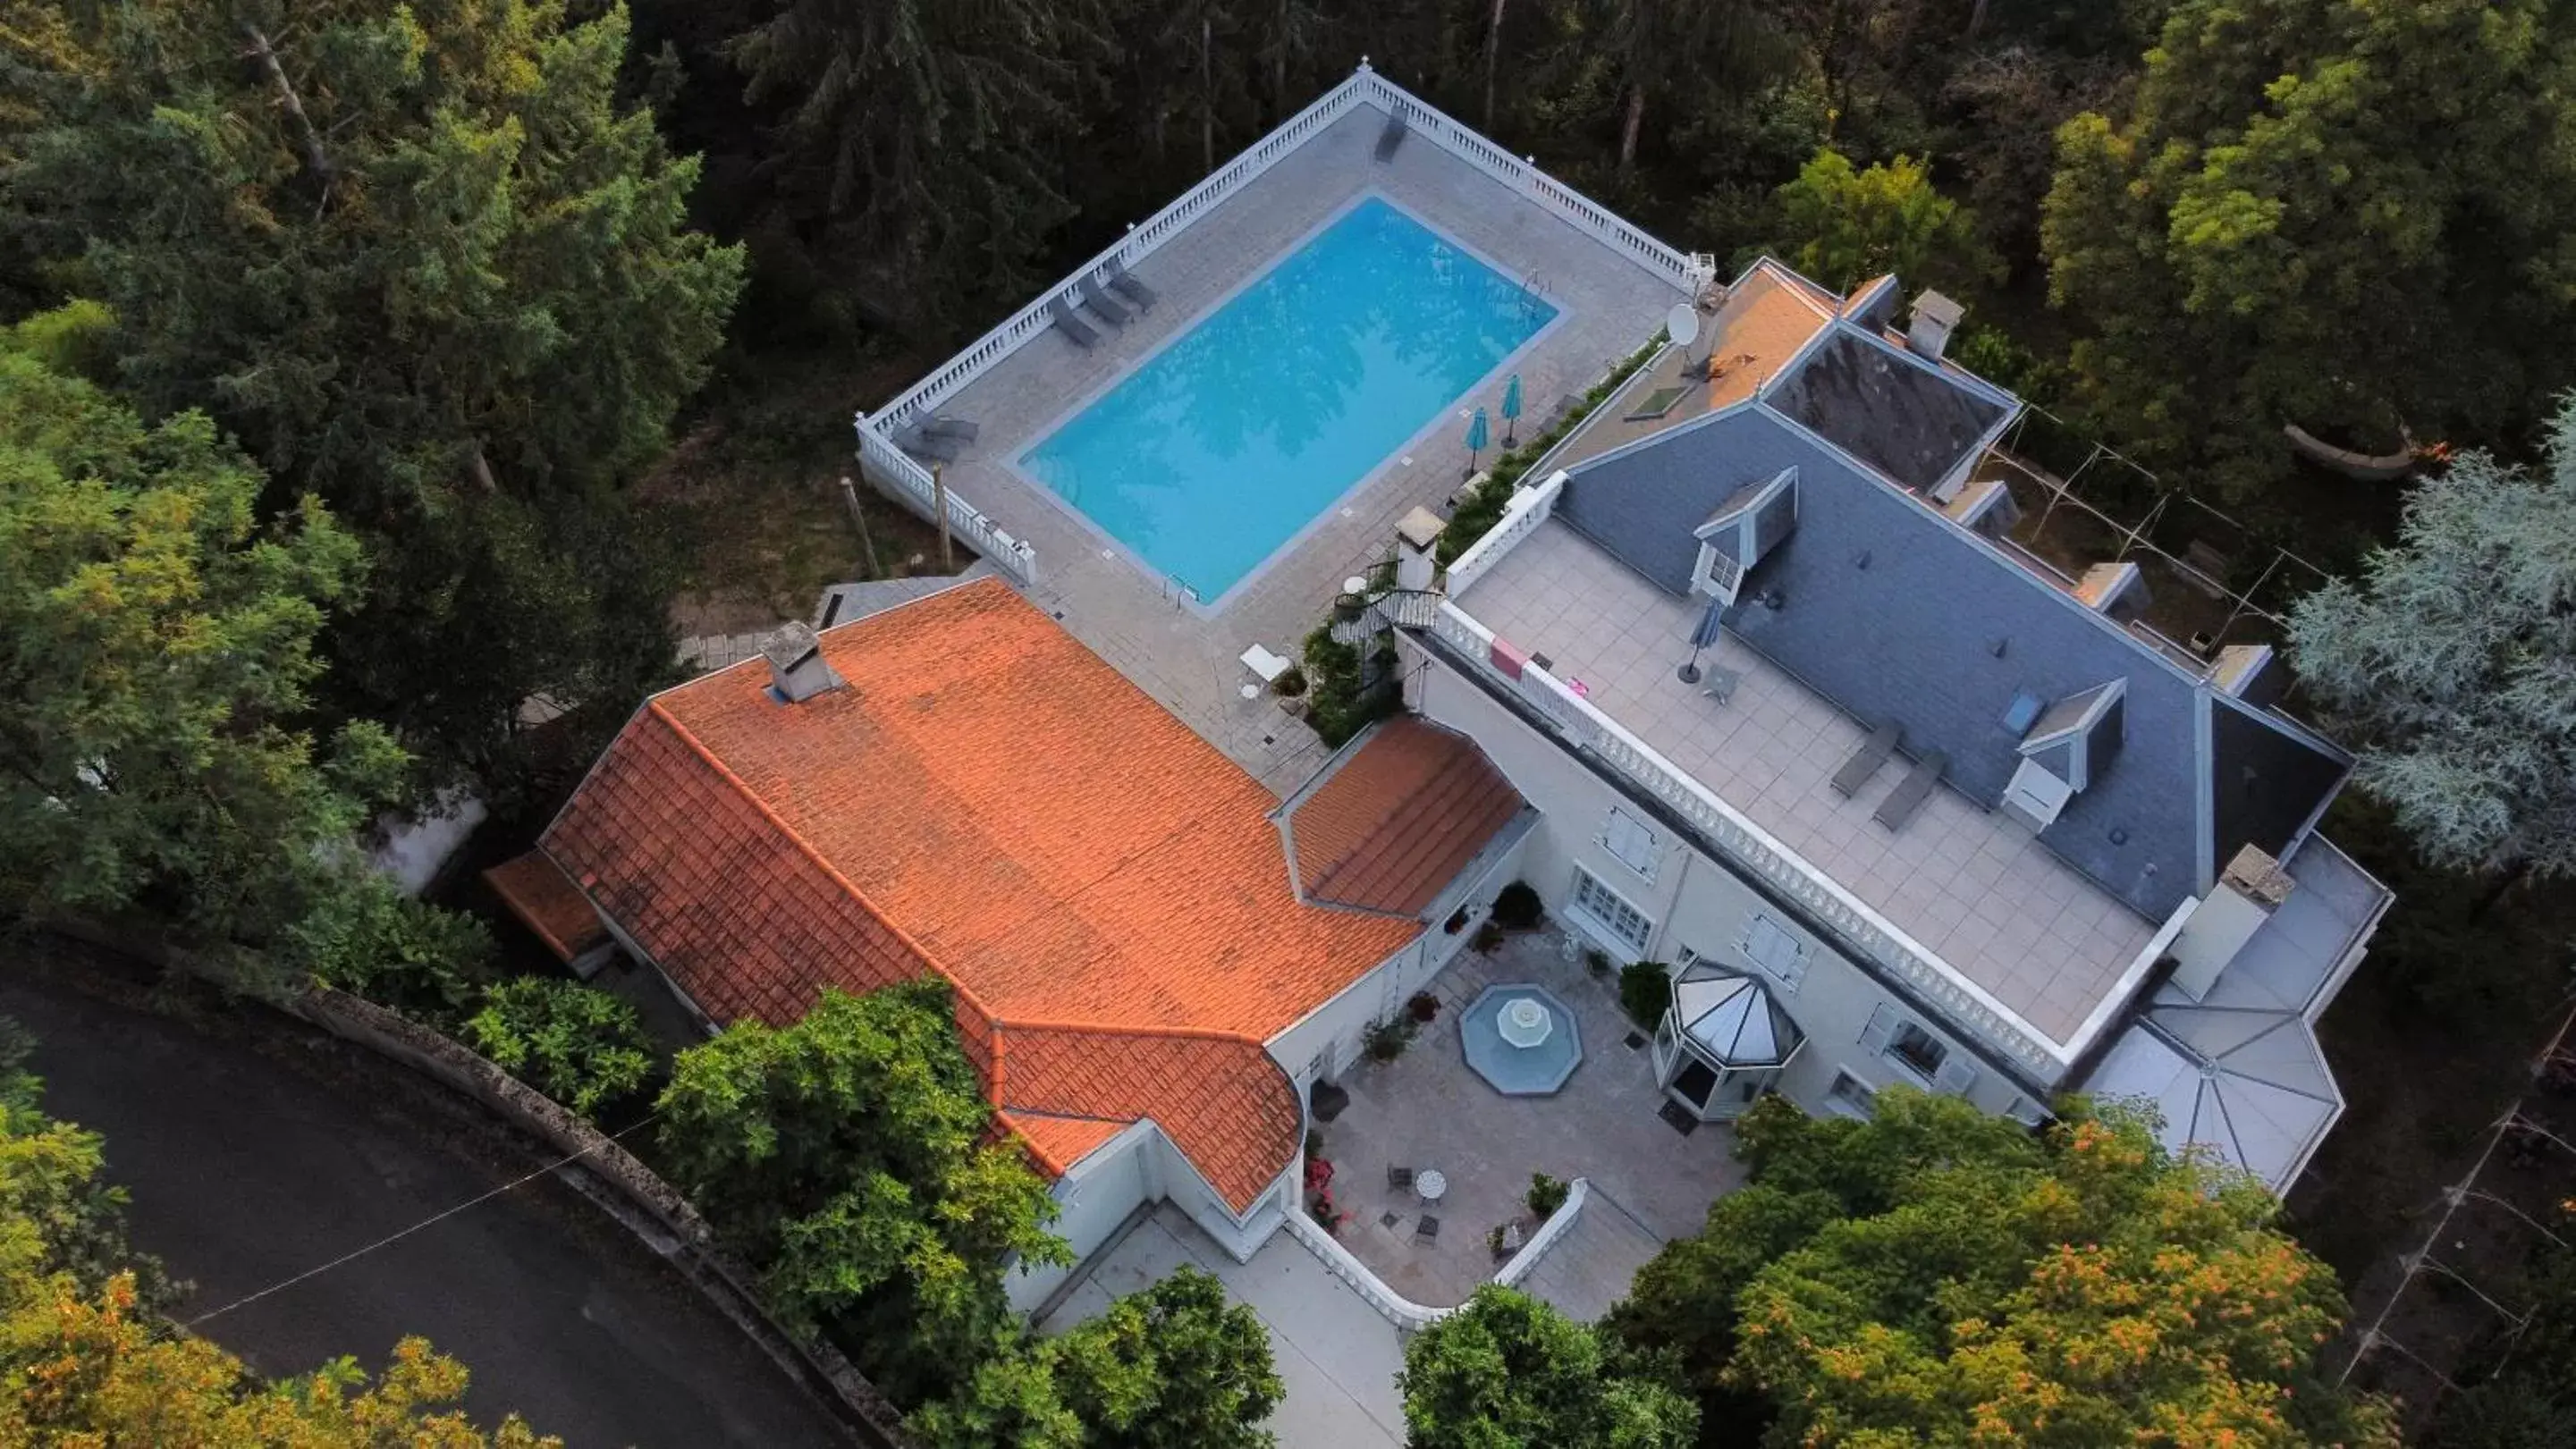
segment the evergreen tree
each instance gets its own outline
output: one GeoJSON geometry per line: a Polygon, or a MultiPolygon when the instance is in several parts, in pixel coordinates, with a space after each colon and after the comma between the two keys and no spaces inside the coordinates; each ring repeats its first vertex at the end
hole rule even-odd
{"type": "Polygon", "coordinates": [[[527,701],[628,700],[670,668],[664,556],[627,514],[614,486],[659,452],[671,414],[702,378],[739,284],[740,257],[685,227],[694,163],[670,158],[644,112],[620,107],[613,92],[627,32],[621,8],[577,24],[546,0],[433,0],[395,9],[358,0],[151,0],[90,12],[83,44],[105,60],[89,84],[56,87],[5,196],[20,225],[83,289],[115,309],[120,376],[150,413],[200,407],[242,438],[287,494],[316,493],[379,555],[363,605],[329,641],[342,713],[384,720],[442,776],[506,764],[527,701]]]}
{"type": "Polygon", "coordinates": [[[2576,375],[2564,338],[2576,304],[2576,0],[2177,0],[2124,113],[2079,115],[2060,131],[2060,165],[2042,228],[2053,297],[2087,329],[2074,357],[2087,405],[2123,449],[2173,475],[2244,492],[2278,475],[2288,458],[2285,425],[2375,457],[2404,450],[2409,436],[2510,438],[2546,412],[2548,398],[2576,375]]]}
{"type": "Polygon", "coordinates": [[[2537,471],[2510,467],[2483,451],[2465,454],[2410,494],[2398,543],[2370,555],[2358,581],[2335,579],[2300,601],[2291,615],[2290,652],[2302,680],[2360,739],[2359,783],[2389,804],[2428,860],[2443,867],[2555,878],[2576,872],[2576,393],[2560,402],[2544,463],[2537,471]]]}

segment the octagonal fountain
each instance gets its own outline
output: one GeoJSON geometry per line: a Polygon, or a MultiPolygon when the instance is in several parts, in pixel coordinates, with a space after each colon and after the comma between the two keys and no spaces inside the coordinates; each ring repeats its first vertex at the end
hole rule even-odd
{"type": "Polygon", "coordinates": [[[1498,1092],[1507,1095],[1548,1095],[1560,1089],[1582,1059],[1579,1029],[1572,1011],[1546,990],[1532,983],[1489,986],[1458,1017],[1467,1064],[1498,1092]]]}

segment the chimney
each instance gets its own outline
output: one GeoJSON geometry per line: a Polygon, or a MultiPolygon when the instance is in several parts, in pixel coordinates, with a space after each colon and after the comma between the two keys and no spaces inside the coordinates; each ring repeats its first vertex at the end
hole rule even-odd
{"type": "Polygon", "coordinates": [[[2078,582],[2074,591],[2077,598],[2089,607],[2111,618],[2125,622],[2143,611],[2151,599],[2141,570],[2134,561],[2100,562],[2088,569],[2078,582]]]}
{"type": "Polygon", "coordinates": [[[1940,362],[1952,334],[1964,314],[1962,305],[1935,291],[1927,290],[1918,295],[1913,304],[1907,335],[1908,347],[1929,361],[1940,362]]]}
{"type": "Polygon", "coordinates": [[[834,672],[821,654],[818,637],[810,626],[802,622],[790,622],[763,640],[762,651],[770,666],[773,692],[785,703],[801,703],[829,690],[844,687],[845,681],[834,672]]]}
{"type": "Polygon", "coordinates": [[[1412,592],[1431,591],[1437,570],[1435,547],[1445,526],[1442,520],[1425,508],[1416,506],[1399,521],[1396,573],[1396,588],[1412,592]]]}
{"type": "Polygon", "coordinates": [[[2287,898],[2295,883],[2269,854],[2250,844],[2241,848],[2207,896],[2200,901],[2170,948],[2177,963],[2170,983],[2196,1001],[2202,998],[2224,969],[2287,898]]]}
{"type": "Polygon", "coordinates": [[[2269,704],[2281,691],[2270,667],[2275,656],[2269,644],[2227,644],[2219,652],[2212,671],[2213,682],[2225,694],[2258,705],[2269,704]]]}

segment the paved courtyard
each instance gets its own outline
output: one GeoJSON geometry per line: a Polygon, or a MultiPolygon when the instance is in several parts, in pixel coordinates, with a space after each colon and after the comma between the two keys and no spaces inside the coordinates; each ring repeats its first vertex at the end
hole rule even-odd
{"type": "Polygon", "coordinates": [[[1398,1331],[1290,1234],[1279,1232],[1245,1264],[1236,1264],[1177,1208],[1162,1204],[1092,1262],[1083,1276],[1038,1325],[1041,1333],[1059,1333],[1104,1311],[1115,1298],[1144,1289],[1183,1266],[1196,1266],[1221,1279],[1234,1299],[1251,1307],[1269,1330],[1274,1364],[1286,1392],[1269,1425],[1288,1449],[1396,1449],[1404,1440],[1402,1408],[1395,1377],[1403,1362],[1398,1331]]]}
{"type": "Polygon", "coordinates": [[[941,406],[941,414],[979,422],[981,435],[945,473],[949,488],[1036,549],[1041,579],[1032,594],[1081,639],[1200,733],[1282,794],[1321,761],[1319,742],[1268,695],[1245,701],[1240,654],[1254,643],[1288,655],[1321,620],[1342,580],[1391,555],[1396,520],[1417,505],[1445,514],[1468,463],[1456,408],[1445,410],[1279,558],[1236,593],[1213,620],[1190,608],[1172,581],[1143,571],[1051,492],[1027,479],[1012,462],[1078,404],[1107,389],[1347,204],[1372,189],[1479,253],[1508,277],[1537,286],[1562,315],[1550,329],[1478,384],[1458,406],[1498,405],[1506,372],[1522,375],[1531,425],[1650,338],[1680,290],[1419,136],[1381,164],[1372,155],[1384,116],[1365,106],[1326,128],[1156,251],[1135,269],[1161,296],[1157,305],[1086,352],[1053,330],[1036,336],[941,406]]]}
{"type": "Polygon", "coordinates": [[[1663,1101],[1646,1047],[1624,1044],[1633,1030],[1616,999],[1615,976],[1597,981],[1563,952],[1558,932],[1510,936],[1491,957],[1465,951],[1433,984],[1441,1012],[1396,1061],[1367,1063],[1344,1079],[1351,1103],[1323,1132],[1337,1205],[1353,1214],[1340,1239],[1389,1286],[1417,1303],[1437,1307],[1461,1302],[1496,1271],[1488,1231],[1528,1212],[1522,1202],[1533,1173],[1590,1180],[1594,1196],[1571,1236],[1541,1259],[1528,1287],[1578,1316],[1595,1317],[1625,1292],[1629,1278],[1662,1241],[1699,1231],[1711,1201],[1744,1181],[1728,1128],[1709,1123],[1684,1136],[1656,1114],[1663,1101]],[[1561,1091],[1548,1097],[1505,1097],[1467,1067],[1460,1042],[1457,1013],[1490,984],[1537,982],[1574,1011],[1584,1056],[1561,1091]],[[1412,1190],[1388,1187],[1388,1167],[1436,1168],[1448,1180],[1445,1197],[1427,1210],[1412,1190]],[[1416,1230],[1425,1210],[1441,1220],[1437,1236],[1424,1243],[1416,1230]]]}

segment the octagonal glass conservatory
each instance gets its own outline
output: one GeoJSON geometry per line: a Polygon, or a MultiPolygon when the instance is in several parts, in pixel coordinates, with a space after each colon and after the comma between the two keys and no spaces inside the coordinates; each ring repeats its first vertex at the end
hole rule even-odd
{"type": "Polygon", "coordinates": [[[1803,1044],[1804,1034],[1756,977],[1700,960],[1683,970],[1674,982],[1673,1001],[1659,1025],[1653,1049],[1658,1078],[1668,1096],[1704,1121],[1726,1120],[1741,1115],[1773,1084],[1803,1044]]]}

